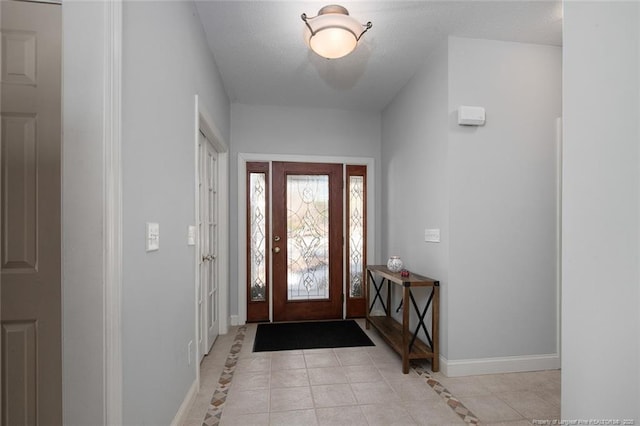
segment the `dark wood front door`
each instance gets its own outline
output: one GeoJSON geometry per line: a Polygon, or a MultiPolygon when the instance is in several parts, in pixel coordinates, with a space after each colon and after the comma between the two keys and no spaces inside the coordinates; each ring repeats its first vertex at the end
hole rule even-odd
{"type": "Polygon", "coordinates": [[[330,319],[342,318],[343,240],[343,168],[342,164],[274,162],[272,168],[272,200],[273,230],[271,243],[273,264],[273,320],[280,321],[330,319]]]}

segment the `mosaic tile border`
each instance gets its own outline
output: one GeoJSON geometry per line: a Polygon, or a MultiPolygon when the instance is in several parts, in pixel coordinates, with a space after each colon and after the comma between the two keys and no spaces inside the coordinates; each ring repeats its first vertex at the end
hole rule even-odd
{"type": "Polygon", "coordinates": [[[463,403],[456,398],[441,384],[435,379],[434,379],[426,368],[420,365],[412,365],[413,370],[421,377],[425,379],[428,385],[446,401],[447,405],[455,411],[466,423],[475,425],[479,424],[479,420],[469,409],[465,407],[463,403]]]}
{"type": "Polygon", "coordinates": [[[235,370],[240,352],[243,344],[247,326],[243,325],[238,329],[229,353],[226,359],[224,368],[220,376],[217,387],[214,392],[202,425],[205,426],[218,426],[222,415],[222,411],[224,406],[235,370]]]}
{"type": "MultiPolygon", "coordinates": [[[[236,367],[240,352],[243,346],[247,325],[239,327],[228,355],[226,359],[224,368],[210,402],[207,412],[203,421],[202,426],[218,426],[220,422],[223,410],[236,367]]],[[[424,379],[428,385],[446,401],[447,405],[455,411],[467,424],[478,425],[480,420],[459,400],[452,395],[445,387],[432,377],[428,370],[423,365],[412,364],[412,368],[420,377],[424,379]]]]}

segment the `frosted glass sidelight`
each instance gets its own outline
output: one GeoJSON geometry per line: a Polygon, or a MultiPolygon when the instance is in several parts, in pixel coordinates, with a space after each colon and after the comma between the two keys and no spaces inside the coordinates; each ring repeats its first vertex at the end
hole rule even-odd
{"type": "Polygon", "coordinates": [[[355,298],[363,297],[364,249],[364,176],[349,176],[349,211],[349,251],[348,255],[349,263],[350,297],[355,298]]]}
{"type": "Polygon", "coordinates": [[[266,196],[265,186],[266,173],[250,173],[250,217],[249,221],[250,225],[250,277],[251,301],[266,301],[266,284],[267,280],[266,273],[266,196]]]}

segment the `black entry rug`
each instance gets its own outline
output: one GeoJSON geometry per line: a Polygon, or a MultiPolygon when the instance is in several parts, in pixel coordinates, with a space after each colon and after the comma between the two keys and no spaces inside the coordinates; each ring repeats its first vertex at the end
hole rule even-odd
{"type": "Polygon", "coordinates": [[[341,320],[339,321],[301,322],[291,323],[259,324],[254,342],[253,352],[275,351],[304,349],[331,348],[366,346],[375,346],[374,344],[354,320],[341,320]]]}

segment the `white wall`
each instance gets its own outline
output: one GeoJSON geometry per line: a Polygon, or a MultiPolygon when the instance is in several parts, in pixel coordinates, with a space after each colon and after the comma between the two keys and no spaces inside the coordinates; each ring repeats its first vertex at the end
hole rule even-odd
{"type": "Polygon", "coordinates": [[[400,255],[406,268],[439,280],[441,284],[441,338],[440,345],[442,354],[448,354],[448,323],[447,300],[449,260],[449,206],[448,179],[448,119],[447,114],[448,48],[446,40],[426,61],[424,66],[384,111],[382,122],[382,224],[382,252],[383,260],[392,255],[400,255]],[[441,228],[441,244],[424,243],[424,228],[441,228]]]}
{"type": "Polygon", "coordinates": [[[62,224],[63,316],[63,417],[65,425],[83,425],[100,423],[104,416],[104,386],[103,367],[104,363],[103,278],[104,217],[103,212],[104,186],[103,108],[104,62],[104,22],[105,10],[100,2],[66,2],[63,6],[64,61],[63,94],[62,224]]]}
{"type": "Polygon", "coordinates": [[[561,114],[561,49],[557,47],[471,39],[449,38],[449,188],[450,194],[449,357],[454,360],[551,354],[557,354],[556,209],[556,120],[561,114]],[[457,124],[458,105],[478,105],[486,108],[487,120],[483,127],[462,127],[457,124]]]}
{"type": "Polygon", "coordinates": [[[442,280],[442,354],[447,360],[444,365],[451,375],[536,368],[557,365],[556,230],[556,163],[555,118],[561,115],[561,51],[556,47],[450,37],[438,53],[427,59],[424,67],[383,113],[383,205],[387,206],[383,220],[386,255],[398,254],[405,258],[408,268],[442,280]],[[487,109],[487,125],[477,128],[462,128],[457,125],[457,108],[460,104],[483,106],[487,109]],[[424,242],[424,228],[441,228],[441,242],[437,244],[424,242]],[[523,356],[525,361],[517,365],[494,360],[523,356]],[[525,358],[551,354],[544,365],[525,358]],[[410,208],[393,208],[409,195],[410,208]]]}
{"type": "Polygon", "coordinates": [[[636,2],[564,2],[564,141],[563,198],[562,417],[568,419],[640,419],[640,277],[638,260],[640,256],[640,184],[639,129],[640,105],[640,5],[636,2]]]}
{"type": "Polygon", "coordinates": [[[229,139],[229,105],[214,61],[207,47],[204,34],[193,2],[125,2],[124,7],[123,34],[123,304],[123,418],[125,424],[170,424],[195,378],[194,274],[195,254],[193,246],[187,246],[187,226],[194,223],[195,171],[194,160],[195,116],[194,95],[198,94],[224,139],[229,139]],[[160,226],[160,250],[148,254],[145,250],[145,222],[158,222],[160,226]],[[193,340],[192,365],[188,364],[187,346],[193,340]]]}
{"type": "MultiPolygon", "coordinates": [[[[238,259],[234,253],[238,253],[238,181],[237,177],[238,153],[275,154],[308,156],[355,157],[367,157],[374,158],[376,165],[380,162],[380,113],[375,113],[330,109],[293,108],[270,106],[254,106],[234,103],[231,108],[230,205],[230,251],[232,259],[230,268],[230,282],[241,286],[247,283],[238,282],[238,259]]],[[[230,290],[230,314],[238,315],[238,287],[232,286],[230,290]]],[[[375,188],[379,188],[378,181],[375,188]]]]}

